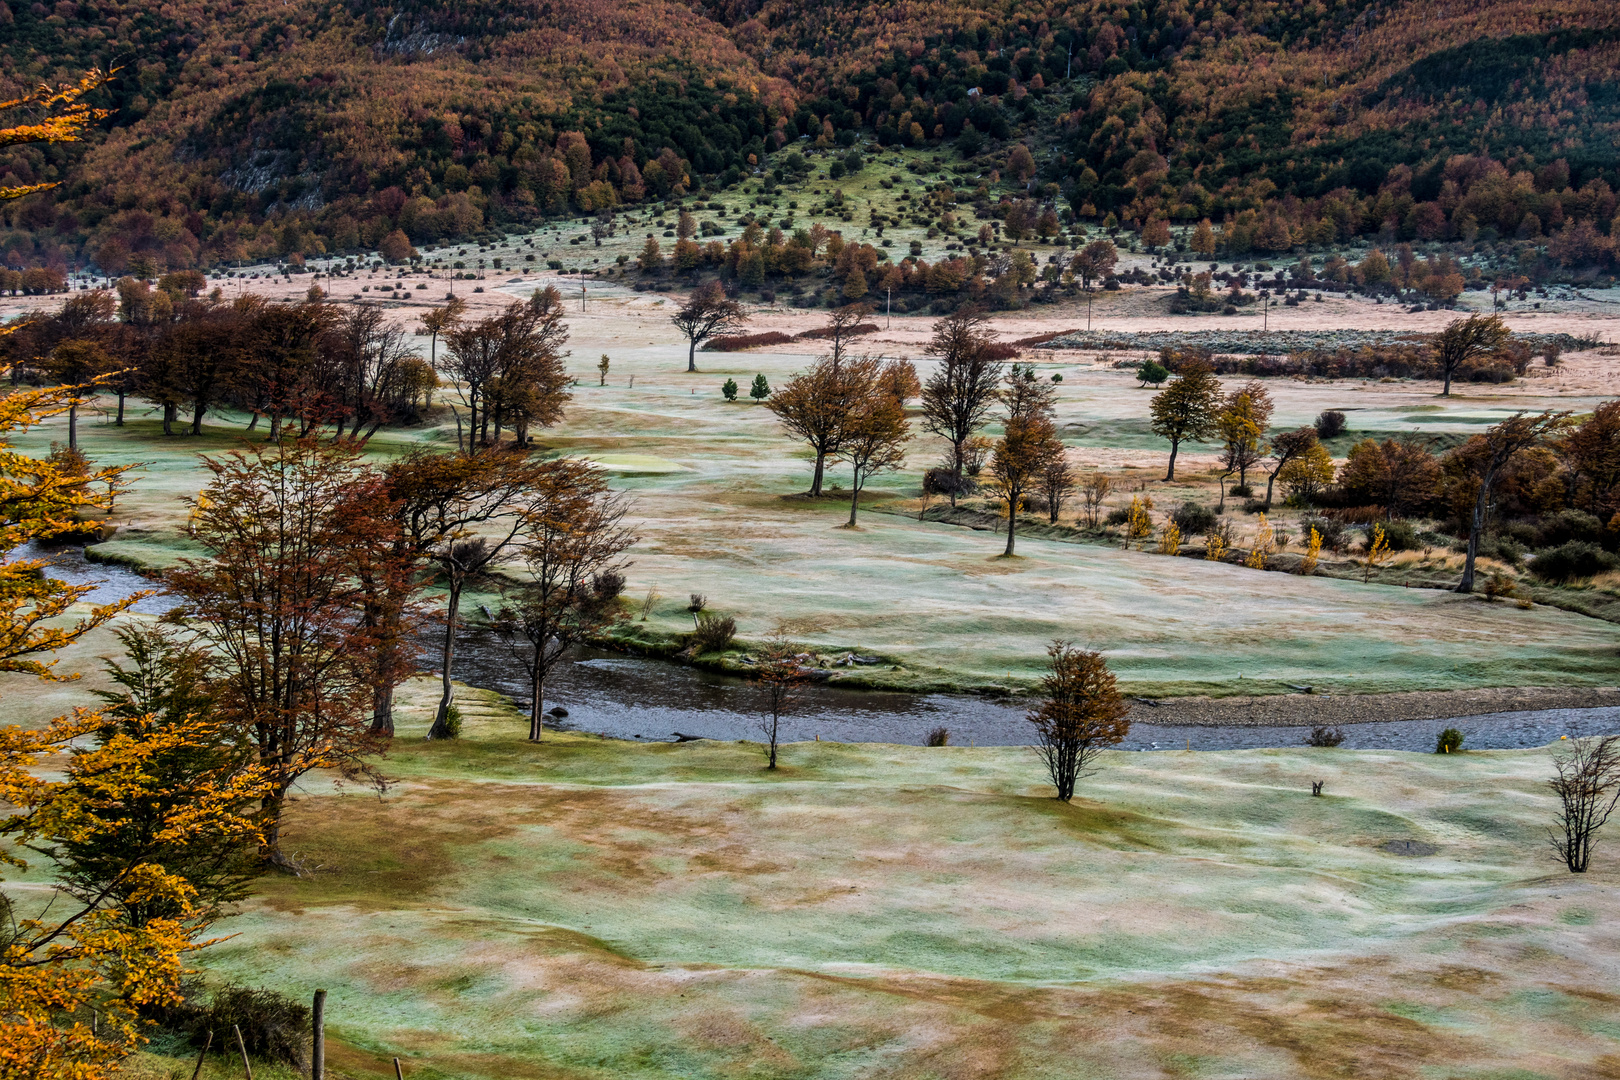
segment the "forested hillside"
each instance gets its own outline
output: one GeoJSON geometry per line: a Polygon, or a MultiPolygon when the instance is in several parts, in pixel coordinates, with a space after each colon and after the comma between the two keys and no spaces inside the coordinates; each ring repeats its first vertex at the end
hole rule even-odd
{"type": "Polygon", "coordinates": [[[83,146],[21,149],[0,160],[0,184],[66,180],[58,189],[8,208],[0,244],[12,266],[95,265],[109,272],[173,269],[269,256],[372,249],[397,228],[418,245],[734,183],[784,145],[928,144],[999,165],[999,190],[1030,192],[1068,214],[1127,227],[1211,219],[1228,251],[1281,251],[1373,232],[1403,239],[1554,238],[1564,264],[1601,264],[1614,258],[1614,188],[1620,187],[1620,6],[1604,0],[1419,3],[1408,0],[1123,0],[960,2],[721,0],[686,7],[668,0],[412,0],[373,6],[329,0],[229,0],[216,4],[0,0],[0,77],[14,87],[117,65],[106,131],[83,146]]]}

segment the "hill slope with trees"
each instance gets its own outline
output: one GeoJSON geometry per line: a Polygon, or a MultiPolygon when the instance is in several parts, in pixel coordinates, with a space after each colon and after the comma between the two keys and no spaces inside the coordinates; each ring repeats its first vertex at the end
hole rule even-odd
{"type": "Polygon", "coordinates": [[[150,5],[0,2],[0,78],[14,85],[67,79],[92,66],[119,67],[104,133],[84,147],[24,148],[0,160],[0,183],[70,182],[8,209],[0,243],[13,265],[96,265],[110,273],[374,248],[395,228],[422,244],[735,183],[785,145],[947,144],[967,157],[996,154],[1005,187],[1025,189],[1082,219],[1227,224],[1228,250],[1279,251],[1370,232],[1414,239],[1562,236],[1569,261],[1599,263],[1613,259],[1614,188],[1620,187],[1620,9],[1602,0],[1501,0],[1437,7],[1405,0],[1280,3],[1263,0],[1123,0],[882,3],[720,0],[689,8],[663,0],[607,5],[581,0],[417,0],[376,7],[321,1],[150,5]]]}

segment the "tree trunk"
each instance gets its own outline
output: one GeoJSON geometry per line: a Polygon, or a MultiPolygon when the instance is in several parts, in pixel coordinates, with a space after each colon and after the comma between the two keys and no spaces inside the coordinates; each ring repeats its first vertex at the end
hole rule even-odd
{"type": "Polygon", "coordinates": [[[273,442],[279,441],[280,437],[282,422],[280,412],[272,412],[268,441],[273,442]]]}
{"type": "Polygon", "coordinates": [[[1272,505],[1273,491],[1273,486],[1275,478],[1282,467],[1280,463],[1278,469],[1268,474],[1265,507],[1269,511],[1272,505]]]}
{"type": "Polygon", "coordinates": [[[261,415],[258,410],[253,411],[250,423],[246,429],[245,434],[250,434],[255,431],[259,422],[261,415]]]}
{"type": "Polygon", "coordinates": [[[177,417],[177,407],[172,404],[165,404],[163,407],[163,433],[167,436],[171,436],[174,434],[173,427],[174,422],[177,417]]]}
{"type": "Polygon", "coordinates": [[[77,405],[75,401],[70,406],[68,413],[68,446],[70,450],[77,450],[76,426],[77,410],[77,405]]]}
{"type": "Polygon", "coordinates": [[[462,584],[453,575],[450,582],[445,631],[441,653],[441,698],[433,724],[428,735],[428,740],[449,738],[448,712],[454,700],[452,673],[457,618],[462,584]]]}
{"type": "Polygon", "coordinates": [[[849,528],[855,528],[857,524],[857,517],[860,489],[859,471],[856,469],[852,481],[852,493],[849,520],[847,524],[849,528]]]}
{"type": "Polygon", "coordinates": [[[191,434],[194,436],[200,436],[202,432],[202,424],[206,408],[205,404],[199,403],[194,407],[194,413],[191,425],[191,434]]]}
{"type": "Polygon", "coordinates": [[[1008,501],[1008,527],[1007,540],[1004,552],[1004,557],[1014,556],[1016,515],[1020,492],[1010,490],[1008,501]]]}
{"type": "Polygon", "coordinates": [[[952,508],[956,509],[958,492],[961,485],[963,473],[963,449],[965,439],[953,443],[952,474],[953,482],[950,500],[952,508]]]}
{"type": "Polygon", "coordinates": [[[1172,438],[1172,445],[1168,465],[1167,474],[1165,478],[1166,482],[1173,481],[1175,464],[1179,448],[1179,438],[1172,438]]]}
{"type": "Polygon", "coordinates": [[[114,425],[120,427],[124,426],[126,392],[121,387],[118,391],[117,411],[114,425]]]}
{"type": "Polygon", "coordinates": [[[825,452],[818,449],[813,477],[812,486],[809,494],[814,497],[821,496],[822,483],[824,474],[825,452]]]}
{"type": "Polygon", "coordinates": [[[689,362],[687,371],[690,373],[696,373],[695,360],[695,352],[697,339],[694,337],[689,338],[689,362]]]}
{"type": "Polygon", "coordinates": [[[1473,511],[1463,574],[1456,592],[1467,594],[1473,591],[1478,542],[1483,529],[1485,512],[1490,486],[1494,478],[1494,470],[1488,470],[1483,478],[1473,511]]]}
{"type": "Polygon", "coordinates": [[[529,740],[536,742],[542,741],[544,728],[543,714],[544,673],[540,670],[538,651],[537,649],[536,665],[532,673],[531,687],[532,696],[529,740]]]}
{"type": "Polygon", "coordinates": [[[371,734],[392,738],[396,732],[392,712],[392,707],[395,688],[391,685],[376,688],[374,696],[373,720],[370,729],[371,734]]]}
{"type": "Polygon", "coordinates": [[[1442,396],[1449,396],[1452,379],[1453,371],[1450,367],[1444,369],[1442,396]]]}

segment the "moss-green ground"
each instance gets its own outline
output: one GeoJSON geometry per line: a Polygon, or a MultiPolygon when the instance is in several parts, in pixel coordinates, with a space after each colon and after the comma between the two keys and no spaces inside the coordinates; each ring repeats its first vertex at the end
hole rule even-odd
{"type": "Polygon", "coordinates": [[[1052,801],[1030,751],[804,743],[788,746],[774,776],[754,744],[629,745],[578,735],[527,745],[521,719],[489,695],[468,699],[466,737],[457,744],[422,744],[428,691],[413,689],[388,770],[397,781],[385,797],[310,781],[290,812],[288,848],[309,867],[305,877],[267,879],[261,897],[219,929],[238,935],[202,955],[207,976],[272,987],[300,997],[326,987],[335,1066],[346,1075],[385,1075],[398,1055],[410,1077],[1101,1077],[1604,1077],[1620,1070],[1617,857],[1611,845],[1586,877],[1567,875],[1547,854],[1546,751],[1435,755],[1326,751],[1110,754],[1070,807],[1052,801]],[[1434,844],[1430,857],[1400,857],[1380,850],[1391,839],[1434,844]]]}

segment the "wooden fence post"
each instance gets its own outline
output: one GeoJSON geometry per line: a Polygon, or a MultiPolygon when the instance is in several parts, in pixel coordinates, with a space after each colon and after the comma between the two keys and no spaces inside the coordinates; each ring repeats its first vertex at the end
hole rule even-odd
{"type": "Polygon", "coordinates": [[[233,1029],[235,1033],[245,1070],[246,1076],[246,1080],[253,1080],[252,1076],[251,1067],[246,1049],[245,1044],[239,1025],[233,1025],[233,1029]]]}
{"type": "Polygon", "coordinates": [[[209,1030],[203,1047],[199,1055],[193,1075],[192,1080],[199,1080],[207,1052],[211,1046],[213,1035],[213,1031],[209,1030]]]}
{"type": "Polygon", "coordinates": [[[324,989],[317,989],[314,993],[312,1012],[312,1035],[311,1080],[324,1080],[324,1059],[325,1051],[324,1028],[324,1009],[327,993],[324,989]]]}

